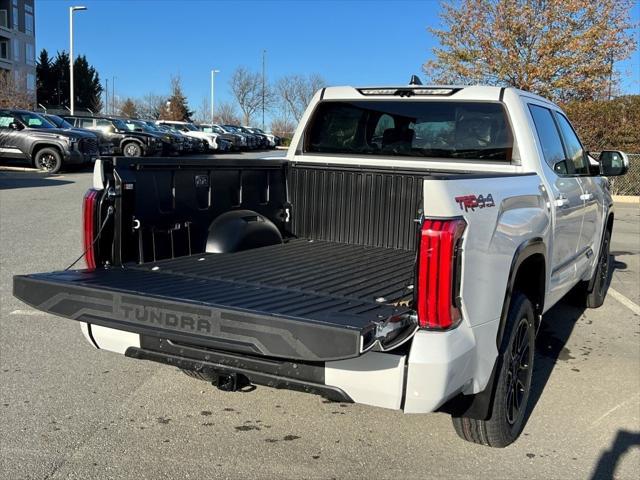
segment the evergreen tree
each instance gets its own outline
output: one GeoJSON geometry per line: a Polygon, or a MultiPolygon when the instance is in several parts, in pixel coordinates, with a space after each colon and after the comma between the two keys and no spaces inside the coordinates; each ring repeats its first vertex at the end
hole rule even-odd
{"type": "MultiPolygon", "coordinates": [[[[69,63],[69,56],[66,51],[58,52],[55,58],[51,60],[47,51],[43,49],[40,54],[36,71],[37,77],[37,92],[38,102],[46,106],[56,106],[60,107],[70,104],[69,63]]],[[[94,67],[90,65],[85,56],[79,56],[74,61],[74,74],[75,106],[79,109],[89,109],[94,112],[98,112],[103,108],[101,99],[103,90],[98,74],[94,67]]]]}
{"type": "Polygon", "coordinates": [[[53,79],[52,62],[46,49],[43,49],[40,53],[36,66],[36,76],[37,78],[36,87],[37,103],[50,104],[53,96],[53,79]]]}
{"type": "Polygon", "coordinates": [[[138,114],[136,106],[134,102],[131,98],[127,98],[123,103],[120,108],[120,115],[129,118],[138,118],[138,114]]]}
{"type": "Polygon", "coordinates": [[[183,92],[181,79],[178,75],[171,78],[171,93],[167,101],[160,114],[160,118],[165,120],[184,121],[191,121],[191,117],[194,112],[189,109],[186,97],[183,92]]]}

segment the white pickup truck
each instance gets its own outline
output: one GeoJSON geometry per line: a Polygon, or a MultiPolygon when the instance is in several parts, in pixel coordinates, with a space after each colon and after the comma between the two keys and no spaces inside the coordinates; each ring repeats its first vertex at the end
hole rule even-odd
{"type": "Polygon", "coordinates": [[[610,265],[609,245],[614,217],[606,176],[624,174],[629,164],[623,152],[602,152],[597,163],[589,157],[561,109],[543,98],[514,88],[410,85],[378,88],[331,87],[320,90],[309,105],[284,159],[202,161],[120,158],[98,160],[83,209],[86,269],[14,276],[14,295],[37,309],[79,321],[89,342],[97,348],[171,365],[231,392],[252,383],[319,394],[336,401],[360,403],[418,414],[437,411],[450,412],[456,432],[466,440],[496,447],[510,445],[522,432],[531,385],[535,336],[544,313],[574,287],[579,290],[586,307],[600,307],[607,291],[610,265]]]}

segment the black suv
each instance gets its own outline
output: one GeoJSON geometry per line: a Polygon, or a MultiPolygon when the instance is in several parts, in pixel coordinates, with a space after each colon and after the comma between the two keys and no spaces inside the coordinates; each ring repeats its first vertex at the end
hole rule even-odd
{"type": "Polygon", "coordinates": [[[56,173],[67,164],[80,164],[93,162],[99,155],[97,137],[91,133],[57,128],[47,120],[38,114],[24,110],[16,110],[0,109],[0,158],[22,159],[28,161],[36,168],[51,173],[56,173]]]}
{"type": "Polygon", "coordinates": [[[73,116],[65,115],[62,117],[75,127],[96,131],[101,131],[111,142],[114,148],[114,154],[130,157],[151,156],[161,152],[163,145],[162,138],[154,134],[140,131],[131,131],[127,126],[125,121],[118,118],[102,116],[73,116]]]}
{"type": "Polygon", "coordinates": [[[100,156],[110,156],[114,154],[113,146],[107,137],[99,130],[90,131],[86,129],[75,127],[63,118],[57,115],[51,114],[39,114],[46,119],[56,127],[62,129],[68,129],[92,134],[96,136],[98,140],[98,145],[100,156]]]}

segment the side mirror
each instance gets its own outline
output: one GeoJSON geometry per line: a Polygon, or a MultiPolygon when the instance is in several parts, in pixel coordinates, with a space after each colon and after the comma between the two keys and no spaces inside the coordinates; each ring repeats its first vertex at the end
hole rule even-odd
{"type": "Polygon", "coordinates": [[[558,175],[567,175],[568,171],[567,160],[561,160],[553,165],[553,171],[558,175]]]}
{"type": "Polygon", "coordinates": [[[9,124],[9,128],[10,128],[17,131],[22,130],[22,125],[16,122],[12,122],[9,124]]]}
{"type": "Polygon", "coordinates": [[[624,175],[629,170],[629,160],[627,155],[620,151],[602,151],[599,158],[600,166],[600,175],[607,176],[617,176],[624,175]]]}

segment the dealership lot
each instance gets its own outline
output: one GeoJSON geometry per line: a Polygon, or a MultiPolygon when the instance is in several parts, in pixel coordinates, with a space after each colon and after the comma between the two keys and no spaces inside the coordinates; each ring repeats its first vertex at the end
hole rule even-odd
{"type": "Polygon", "coordinates": [[[538,340],[533,410],[520,441],[501,451],[462,442],[454,433],[447,415],[439,414],[413,416],[365,406],[328,403],[319,397],[261,387],[246,393],[223,393],[174,369],[91,349],[75,322],[34,311],[11,296],[11,278],[13,274],[62,269],[80,254],[80,201],[92,178],[87,170],[47,178],[33,172],[0,171],[0,380],[1,478],[336,478],[579,478],[635,478],[640,467],[640,319],[638,314],[640,265],[640,210],[637,205],[617,205],[612,250],[616,260],[611,293],[602,309],[584,311],[564,302],[548,312],[538,340]]]}

